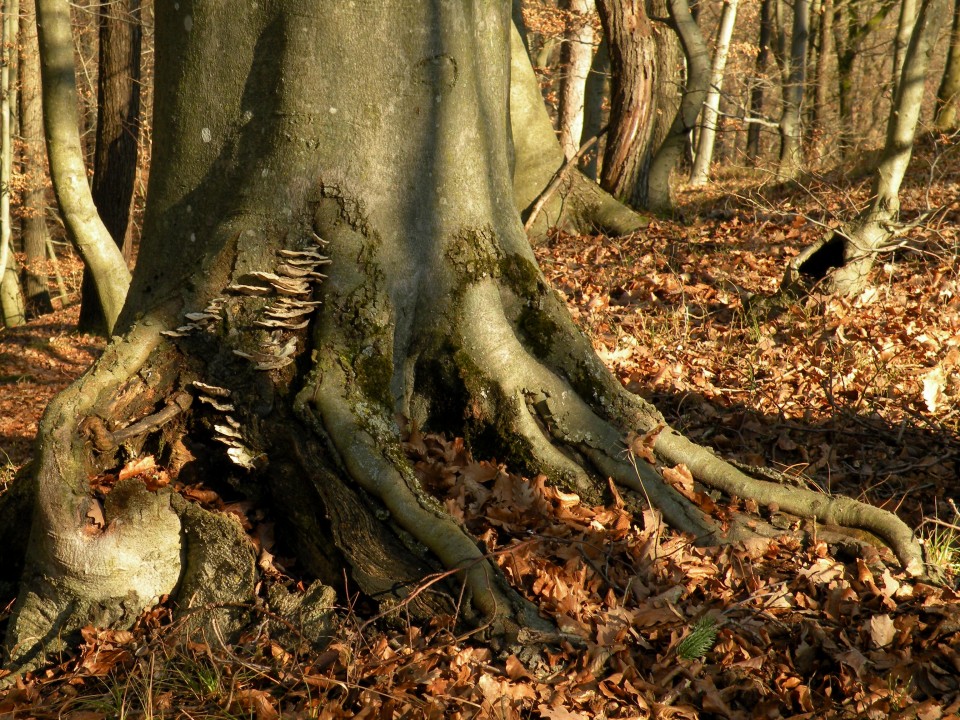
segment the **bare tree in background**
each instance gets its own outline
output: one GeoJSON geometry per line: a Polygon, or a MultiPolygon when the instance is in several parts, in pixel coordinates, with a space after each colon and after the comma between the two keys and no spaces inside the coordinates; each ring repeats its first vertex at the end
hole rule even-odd
{"type": "Polygon", "coordinates": [[[803,169],[802,105],[805,90],[809,23],[809,0],[793,0],[792,18],[789,44],[786,40],[787,4],[784,0],[775,0],[777,16],[775,24],[778,50],[775,54],[780,67],[782,82],[782,109],[779,126],[780,136],[780,148],[777,175],[780,180],[790,180],[798,177],[803,169]]]}
{"type": "Polygon", "coordinates": [[[94,277],[97,293],[104,312],[107,332],[111,332],[125,300],[130,280],[130,273],[123,256],[97,212],[88,182],[79,133],[72,30],[69,3],[65,0],[37,0],[37,8],[43,94],[44,123],[52,181],[68,236],[77,248],[94,277]]]}
{"type": "Polygon", "coordinates": [[[950,132],[956,129],[958,125],[958,113],[957,104],[960,97],[960,0],[955,0],[953,8],[952,22],[947,59],[936,97],[935,127],[942,132],[950,132]]]}
{"type": "Polygon", "coordinates": [[[591,20],[595,9],[594,0],[563,0],[562,7],[568,11],[566,32],[560,55],[561,80],[559,89],[558,114],[561,145],[567,158],[572,158],[579,150],[584,122],[585,100],[585,88],[594,54],[594,30],[591,20]]]}
{"type": "MultiPolygon", "coordinates": [[[[129,263],[132,249],[128,240],[130,214],[135,185],[138,157],[140,122],[140,61],[142,37],[139,0],[116,0],[99,5],[99,71],[97,85],[97,120],[93,170],[92,193],[94,204],[109,233],[122,252],[125,261],[129,263]]],[[[103,333],[106,326],[92,274],[86,269],[81,294],[81,308],[78,326],[81,331],[103,333]]]]}
{"type": "Polygon", "coordinates": [[[25,256],[24,291],[28,316],[44,314],[53,310],[45,269],[50,240],[46,217],[48,172],[44,139],[42,102],[40,84],[40,64],[37,34],[35,0],[21,0],[21,34],[20,83],[21,131],[23,150],[21,171],[23,186],[21,232],[25,256]]]}
{"type": "Polygon", "coordinates": [[[724,0],[716,39],[708,89],[701,116],[697,148],[690,176],[691,185],[703,185],[708,181],[710,173],[719,116],[718,110],[725,71],[738,8],[738,0],[724,0]]]}
{"type": "Polygon", "coordinates": [[[19,273],[12,250],[12,222],[10,196],[12,188],[12,172],[14,152],[13,112],[16,106],[16,75],[15,66],[17,39],[19,27],[19,5],[17,0],[6,0],[3,4],[2,31],[2,65],[0,69],[0,306],[4,326],[11,327],[25,323],[25,306],[19,279],[19,273]]]}
{"type": "Polygon", "coordinates": [[[783,284],[785,290],[792,292],[802,287],[803,277],[824,278],[824,286],[829,291],[848,296],[857,295],[868,286],[869,276],[877,257],[898,230],[900,202],[899,191],[910,162],[916,130],[921,110],[927,73],[938,35],[948,11],[948,0],[923,0],[905,56],[902,75],[889,115],[885,145],[878,166],[874,173],[872,198],[868,206],[852,221],[838,231],[833,231],[822,240],[804,250],[788,267],[783,284]]]}

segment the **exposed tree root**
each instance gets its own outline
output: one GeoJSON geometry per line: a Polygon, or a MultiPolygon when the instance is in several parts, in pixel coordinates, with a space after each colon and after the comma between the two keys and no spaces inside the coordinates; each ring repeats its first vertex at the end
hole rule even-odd
{"type": "Polygon", "coordinates": [[[382,502],[391,520],[436,556],[447,569],[462,569],[463,580],[469,592],[468,601],[484,616],[493,620],[495,630],[515,637],[522,627],[552,627],[537,617],[535,608],[508,586],[499,571],[484,555],[473,538],[422,489],[402,451],[397,425],[377,405],[349,388],[356,388],[356,383],[334,359],[318,376],[318,382],[302,392],[297,402],[298,413],[328,441],[343,464],[343,470],[365,491],[382,502]]]}
{"type": "MultiPolygon", "coordinates": [[[[673,489],[648,465],[639,462],[635,470],[617,455],[626,431],[649,432],[662,422],[657,413],[615,383],[597,384],[590,404],[583,400],[589,395],[575,389],[560,376],[574,377],[574,372],[584,373],[583,365],[571,364],[569,348],[548,347],[544,355],[559,367],[560,375],[548,371],[535,361],[506,329],[495,330],[504,323],[493,309],[497,306],[489,295],[478,294],[472,312],[483,319],[475,343],[487,345],[479,353],[480,362],[492,371],[526,383],[522,392],[537,399],[532,405],[555,442],[577,450],[603,474],[628,487],[643,490],[674,527],[706,541],[737,541],[745,538],[747,530],[739,525],[723,535],[707,517],[673,489]],[[498,356],[512,359],[499,365],[489,360],[498,356]]],[[[893,513],[846,497],[833,497],[807,490],[750,478],[705,448],[695,444],[666,427],[657,435],[652,449],[668,464],[685,464],[697,480],[732,497],[752,498],[762,505],[774,504],[787,513],[828,524],[868,531],[888,544],[907,572],[917,577],[924,572],[922,548],[911,529],[893,513]]],[[[535,303],[559,331],[567,323],[566,314],[546,297],[535,303]]],[[[565,340],[573,335],[557,332],[565,340]]],[[[551,453],[540,452],[539,457],[548,458],[551,453]]],[[[578,477],[573,489],[584,483],[578,477]]]]}
{"type": "Polygon", "coordinates": [[[865,530],[886,542],[908,574],[919,576],[924,573],[923,551],[912,530],[893,513],[847,497],[836,497],[798,487],[789,487],[749,477],[705,448],[695,444],[670,429],[660,433],[654,445],[654,450],[670,463],[684,463],[698,480],[731,496],[754,499],[761,505],[775,504],[782,510],[802,518],[812,518],[822,523],[865,530]]]}
{"type": "MultiPolygon", "coordinates": [[[[644,461],[630,457],[625,437],[661,428],[664,419],[650,405],[629,393],[606,370],[528,254],[504,254],[479,233],[471,247],[445,259],[467,272],[451,284],[390,296],[379,287],[381,276],[352,251],[331,276],[324,319],[314,326],[312,353],[301,335],[245,329],[223,340],[216,311],[206,314],[204,336],[167,343],[158,331],[167,324],[148,319],[137,321],[124,339],[114,340],[91,371],[53,403],[43,421],[44,445],[37,472],[38,504],[33,536],[51,540],[31,543],[26,575],[8,637],[14,669],[34,667],[70,633],[86,624],[130,625],[142,610],[169,594],[181,609],[206,608],[186,624],[189,629],[230,628],[243,621],[242,606],[253,598],[256,573],[254,553],[236,521],[209,513],[166,490],[151,491],[136,477],[118,484],[105,496],[101,523],[87,477],[117,464],[118,442],[139,452],[149,437],[174,439],[211,427],[252,488],[275,497],[308,570],[329,583],[347,560],[356,582],[387,609],[403,603],[422,616],[452,611],[516,640],[528,629],[551,638],[556,631],[511,586],[466,530],[422,489],[403,450],[395,409],[439,423],[464,422],[466,435],[482,449],[485,437],[504,459],[580,494],[586,502],[602,503],[606,477],[636,492],[659,509],[668,523],[703,544],[733,542],[778,533],[761,522],[721,527],[644,461]],[[457,571],[464,593],[452,582],[439,594],[412,592],[414,585],[439,567],[457,571]],[[192,405],[183,395],[193,387],[209,395],[192,405]],[[298,348],[291,356],[275,354],[287,346],[298,348]],[[252,350],[269,347],[274,356],[252,350]]],[[[667,465],[685,464],[703,485],[816,521],[867,530],[888,543],[908,573],[923,573],[923,554],[910,529],[891,513],[855,501],[751,479],[707,450],[664,428],[656,436],[652,449],[667,465]]],[[[260,294],[217,301],[226,316],[256,319],[277,306],[260,294]]],[[[265,274],[274,287],[285,280],[265,274]]]]}

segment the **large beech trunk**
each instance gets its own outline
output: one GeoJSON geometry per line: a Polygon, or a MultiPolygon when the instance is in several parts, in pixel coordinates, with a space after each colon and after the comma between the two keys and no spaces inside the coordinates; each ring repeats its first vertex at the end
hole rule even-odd
{"type": "MultiPolygon", "coordinates": [[[[358,586],[385,605],[401,600],[424,575],[440,567],[461,570],[450,582],[453,600],[422,592],[407,606],[414,615],[454,610],[463,585],[466,617],[475,612],[508,636],[551,627],[508,584],[468,532],[422,490],[402,449],[397,413],[424,427],[464,433],[472,446],[597,502],[609,477],[647,494],[673,525],[707,543],[743,536],[736,523],[725,533],[643,462],[635,469],[622,455],[625,433],[654,429],[661,416],[622,388],[601,363],[537,268],[513,200],[508,148],[509,10],[506,3],[383,1],[370,7],[331,0],[289,0],[270,4],[163,4],[157,8],[156,147],[141,254],[118,334],[92,369],[52,403],[43,420],[35,477],[36,512],[26,571],[8,637],[16,667],[34,665],[65,633],[88,623],[123,625],[167,593],[181,606],[226,609],[245,601],[254,590],[254,562],[237,523],[202,510],[166,489],[153,489],[136,477],[119,482],[99,506],[88,477],[140,453],[151,453],[182,474],[226,480],[272,506],[279,527],[294,543],[303,570],[340,585],[344,567],[358,586]]],[[[757,485],[707,451],[664,428],[654,446],[670,464],[686,461],[695,473],[744,498],[755,492],[789,512],[875,528],[915,572],[921,557],[910,531],[890,514],[854,502],[757,485]]]]}

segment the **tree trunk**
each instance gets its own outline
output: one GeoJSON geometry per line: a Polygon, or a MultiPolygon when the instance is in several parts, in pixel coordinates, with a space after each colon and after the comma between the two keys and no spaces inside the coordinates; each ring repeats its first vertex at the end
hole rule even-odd
{"type": "Polygon", "coordinates": [[[874,12],[862,23],[859,16],[860,0],[843,0],[836,5],[833,25],[837,56],[838,107],[840,134],[839,144],[841,152],[845,154],[852,148],[857,131],[853,102],[853,88],[855,63],[865,40],[882,26],[883,22],[896,3],[896,0],[882,0],[874,12]]]}
{"type": "MultiPolygon", "coordinates": [[[[159,597],[172,592],[178,608],[191,605],[217,613],[248,601],[255,588],[255,563],[239,525],[135,477],[117,483],[100,502],[89,479],[133,454],[154,454],[160,463],[228,482],[274,507],[305,572],[342,584],[342,573],[386,606],[408,597],[405,611],[424,617],[442,611],[491,620],[490,630],[527,642],[526,629],[550,629],[469,536],[420,486],[403,449],[398,413],[422,427],[464,433],[470,446],[599,502],[609,477],[649,496],[671,523],[706,543],[744,536],[737,522],[725,533],[642,460],[635,469],[622,455],[625,433],[659,427],[661,417],[606,370],[540,273],[513,202],[509,147],[509,10],[506,3],[381,1],[372,9],[328,0],[289,0],[266,4],[157,4],[155,147],[140,256],[119,331],[90,371],[52,402],[41,422],[33,530],[24,579],[7,636],[17,670],[35,664],[68,633],[89,623],[126,626],[159,597]],[[459,571],[441,593],[410,594],[416,582],[441,567],[459,571]]],[[[888,513],[858,503],[751,481],[704,449],[663,428],[653,446],[671,465],[681,461],[740,498],[755,494],[791,513],[843,523],[877,524],[911,570],[918,573],[919,549],[910,530],[888,513]]]]}
{"type": "Polygon", "coordinates": [[[896,34],[894,44],[894,57],[891,86],[892,90],[891,96],[895,99],[905,60],[906,54],[913,31],[917,10],[917,0],[901,0],[896,34]]]}
{"type": "Polygon", "coordinates": [[[130,279],[130,274],[123,257],[97,213],[91,194],[82,153],[78,125],[76,88],[69,2],[65,0],[37,0],[38,29],[40,48],[45,131],[53,184],[68,235],[96,279],[96,287],[105,315],[108,330],[112,330],[124,302],[130,279]]]}
{"type": "Polygon", "coordinates": [[[718,29],[708,89],[701,117],[697,150],[691,171],[690,180],[693,185],[705,185],[709,178],[716,136],[720,96],[727,59],[737,13],[738,0],[725,0],[718,29]]]}
{"type": "Polygon", "coordinates": [[[834,9],[833,0],[822,0],[818,31],[819,39],[819,47],[815,72],[815,87],[813,109],[811,120],[813,140],[818,146],[826,140],[826,119],[829,105],[830,91],[830,68],[835,54],[833,42],[833,25],[834,9]]]}
{"type": "Polygon", "coordinates": [[[804,250],[790,265],[784,278],[783,289],[793,292],[802,284],[801,276],[812,275],[817,281],[824,278],[826,291],[853,297],[866,289],[877,254],[882,251],[897,229],[899,209],[899,189],[908,168],[924,95],[926,76],[939,32],[947,12],[947,0],[922,0],[904,60],[903,71],[889,116],[885,146],[878,166],[874,174],[872,198],[867,208],[846,227],[804,250]],[[843,250],[840,264],[825,260],[837,254],[838,248],[843,250]]]}
{"type": "MultiPolygon", "coordinates": [[[[767,82],[765,77],[769,61],[770,45],[772,38],[773,5],[776,0],[761,0],[758,46],[755,62],[755,75],[751,82],[750,91],[750,102],[749,117],[753,119],[760,119],[763,114],[764,88],[767,82]]],[[[760,144],[762,123],[758,122],[751,122],[748,126],[746,156],[754,165],[759,161],[761,154],[760,144]]]]}
{"type": "Polygon", "coordinates": [[[611,106],[608,135],[602,163],[599,185],[632,207],[649,208],[648,198],[650,166],[656,152],[668,134],[679,103],[683,61],[678,36],[662,22],[651,23],[650,17],[664,18],[668,13],[665,0],[648,0],[645,5],[637,0],[608,0],[597,5],[608,41],[611,60],[611,106]]]}
{"type": "MultiPolygon", "coordinates": [[[[98,108],[93,170],[92,195],[99,216],[128,264],[132,256],[132,249],[128,237],[129,221],[137,170],[140,120],[140,61],[141,49],[140,0],[116,0],[99,8],[99,41],[98,108]]],[[[89,269],[85,270],[81,293],[81,308],[77,327],[80,331],[103,334],[106,330],[106,322],[99,301],[93,276],[89,269]]]]}
{"type": "Polygon", "coordinates": [[[561,53],[560,65],[562,74],[559,90],[558,113],[561,145],[567,158],[572,158],[579,150],[584,120],[585,86],[592,62],[594,46],[594,32],[590,17],[595,9],[593,0],[564,0],[564,7],[569,11],[568,24],[561,53]]]}
{"type": "Polygon", "coordinates": [[[808,37],[809,7],[807,0],[793,0],[793,18],[790,43],[790,56],[787,64],[786,81],[783,88],[783,107],[780,123],[781,142],[777,174],[780,181],[796,179],[801,173],[803,166],[802,106],[806,76],[806,57],[808,37]]]}
{"type": "MultiPolygon", "coordinates": [[[[514,200],[526,221],[541,195],[566,162],[545,106],[536,77],[518,31],[511,32],[510,116],[512,144],[514,152],[514,200]]],[[[537,242],[546,236],[551,227],[561,227],[577,232],[591,232],[598,229],[612,235],[625,235],[646,226],[647,219],[626,207],[579,172],[568,173],[559,191],[551,195],[530,230],[530,237],[537,242]]]]}
{"type": "Polygon", "coordinates": [[[644,175],[649,162],[650,144],[656,111],[655,92],[658,68],[653,28],[643,3],[638,0],[600,0],[597,4],[608,46],[612,76],[611,81],[611,106],[607,138],[600,179],[600,186],[630,206],[637,208],[646,206],[644,175]]]}
{"type": "MultiPolygon", "coordinates": [[[[604,101],[608,95],[610,83],[610,62],[607,38],[603,37],[595,52],[585,86],[584,103],[584,120],[580,142],[581,146],[591,139],[599,135],[604,126],[604,101]]],[[[594,181],[598,181],[600,150],[598,145],[580,162],[580,168],[584,175],[594,181]]]]}
{"type": "Polygon", "coordinates": [[[936,101],[936,111],[934,123],[937,130],[944,132],[950,132],[956,129],[958,125],[957,112],[957,101],[960,96],[960,0],[954,3],[949,47],[947,59],[940,85],[939,84],[936,101]]]}
{"type": "Polygon", "coordinates": [[[23,285],[28,316],[42,315],[53,310],[48,284],[46,247],[49,237],[46,221],[46,192],[48,175],[44,142],[42,104],[40,85],[40,70],[35,7],[35,0],[21,0],[21,33],[20,84],[21,130],[23,145],[21,172],[23,187],[21,211],[21,232],[26,260],[23,285]]]}
{"type": "Polygon", "coordinates": [[[648,205],[650,209],[663,213],[672,213],[675,207],[671,183],[671,176],[682,156],[703,104],[709,82],[709,52],[686,0],[669,0],[668,7],[672,23],[680,40],[687,62],[687,77],[681,102],[667,136],[657,151],[651,163],[649,174],[648,205]]]}
{"type": "Polygon", "coordinates": [[[8,327],[20,325],[25,321],[24,302],[17,270],[14,266],[15,260],[11,252],[12,246],[10,193],[14,148],[13,116],[12,112],[15,105],[15,73],[13,60],[16,56],[19,13],[18,3],[14,0],[3,4],[2,31],[2,64],[0,68],[0,302],[3,324],[8,327]]]}

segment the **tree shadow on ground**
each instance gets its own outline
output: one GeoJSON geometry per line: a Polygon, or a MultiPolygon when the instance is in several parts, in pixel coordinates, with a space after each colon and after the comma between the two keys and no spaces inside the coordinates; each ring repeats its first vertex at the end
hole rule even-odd
{"type": "Polygon", "coordinates": [[[840,407],[832,417],[810,420],[763,413],[743,403],[722,404],[697,393],[654,391],[648,395],[672,426],[696,442],[713,447],[721,456],[746,466],[770,469],[784,474],[805,487],[835,494],[843,494],[895,512],[915,528],[927,518],[936,517],[951,523],[957,521],[951,501],[960,494],[960,434],[921,420],[891,423],[878,415],[840,407]]]}

